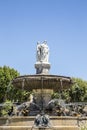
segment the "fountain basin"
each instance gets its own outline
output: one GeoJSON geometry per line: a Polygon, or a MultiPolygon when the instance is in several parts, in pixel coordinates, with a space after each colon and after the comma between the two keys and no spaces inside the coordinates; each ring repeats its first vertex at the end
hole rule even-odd
{"type": "Polygon", "coordinates": [[[43,82],[43,88],[46,89],[53,89],[55,91],[59,89],[67,89],[67,87],[69,88],[73,83],[72,79],[69,77],[54,75],[49,75],[37,74],[35,75],[30,75],[20,76],[14,79],[12,83],[14,86],[14,87],[22,89],[22,87],[24,87],[23,89],[29,91],[33,90],[34,89],[41,89],[42,85],[43,82]],[[61,88],[61,84],[62,86],[64,88],[61,88]]]}
{"type": "MultiPolygon", "coordinates": [[[[32,128],[35,129],[37,128],[33,128],[34,122],[35,117],[33,116],[29,117],[8,117],[10,118],[5,117],[1,117],[0,120],[0,130],[31,130],[32,128]]],[[[44,128],[47,129],[51,130],[49,129],[62,130],[79,130],[79,125],[81,118],[75,117],[58,117],[52,116],[50,117],[50,121],[51,125],[50,128],[44,128]]],[[[81,119],[86,121],[84,122],[87,123],[87,118],[84,119],[84,118],[81,119]]]]}

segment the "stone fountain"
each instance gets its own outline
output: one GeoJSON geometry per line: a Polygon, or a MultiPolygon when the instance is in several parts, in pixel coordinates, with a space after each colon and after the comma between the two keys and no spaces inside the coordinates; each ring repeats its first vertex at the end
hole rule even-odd
{"type": "MultiPolygon", "coordinates": [[[[37,46],[36,62],[35,66],[36,70],[36,74],[34,75],[32,75],[20,76],[14,79],[13,82],[14,87],[22,89],[29,91],[32,91],[33,94],[32,97],[34,101],[33,102],[35,105],[36,103],[38,107],[39,107],[41,111],[43,111],[51,100],[51,96],[53,93],[54,92],[60,91],[60,92],[64,90],[62,89],[69,89],[72,84],[73,83],[71,78],[69,77],[55,75],[51,75],[49,74],[49,70],[51,66],[49,62],[49,48],[45,40],[41,45],[38,41],[37,46]]],[[[29,113],[29,115],[35,116],[41,112],[39,111],[35,108],[34,110],[32,106],[31,109],[29,113]]]]}
{"type": "Polygon", "coordinates": [[[40,129],[47,129],[66,130],[77,130],[79,129],[78,124],[78,118],[76,117],[58,116],[54,110],[55,106],[56,106],[55,104],[60,102],[60,104],[64,104],[62,102],[62,100],[55,99],[53,100],[51,99],[51,95],[55,92],[60,92],[60,96],[61,98],[61,93],[64,89],[68,89],[72,86],[73,82],[71,78],[70,77],[55,75],[48,74],[51,67],[51,65],[49,62],[49,48],[46,41],[45,41],[42,43],[37,42],[36,64],[35,62],[36,74],[32,75],[28,75],[20,76],[16,78],[12,81],[13,86],[17,88],[22,89],[29,91],[32,91],[32,93],[30,97],[30,101],[24,103],[17,107],[17,110],[20,112],[15,116],[13,116],[9,118],[8,117],[0,119],[0,125],[1,123],[0,130],[4,129],[9,130],[21,130],[40,129]],[[27,116],[23,116],[21,112],[22,109],[26,109],[28,111],[27,116]],[[6,122],[6,121],[8,121],[7,125],[6,122]],[[51,112],[49,112],[50,110],[51,108],[51,112]],[[17,116],[18,115],[20,116],[17,116]]]}

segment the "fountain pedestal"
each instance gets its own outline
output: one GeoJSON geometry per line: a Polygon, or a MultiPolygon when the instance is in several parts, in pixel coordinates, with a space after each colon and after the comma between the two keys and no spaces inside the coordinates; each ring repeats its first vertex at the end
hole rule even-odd
{"type": "Polygon", "coordinates": [[[36,70],[36,74],[48,74],[49,73],[50,65],[49,60],[48,62],[49,58],[49,48],[46,41],[45,40],[42,44],[38,43],[37,44],[37,51],[36,58],[37,56],[36,61],[37,59],[35,66],[36,70]]]}
{"type": "Polygon", "coordinates": [[[35,66],[36,70],[36,74],[49,74],[50,64],[49,63],[45,63],[44,61],[44,63],[40,62],[36,62],[35,66]]]}
{"type": "Polygon", "coordinates": [[[46,89],[40,90],[42,89],[37,89],[35,90],[36,89],[33,90],[34,96],[35,98],[36,96],[35,100],[37,105],[38,104],[40,107],[42,104],[41,104],[43,100],[43,102],[43,106],[46,107],[48,103],[51,99],[51,95],[53,94],[53,90],[51,89],[46,89]]]}

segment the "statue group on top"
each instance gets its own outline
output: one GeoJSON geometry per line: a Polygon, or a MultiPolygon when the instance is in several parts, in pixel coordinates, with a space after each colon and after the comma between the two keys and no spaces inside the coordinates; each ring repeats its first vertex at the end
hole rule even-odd
{"type": "Polygon", "coordinates": [[[41,45],[40,42],[37,42],[37,62],[48,62],[49,56],[49,48],[46,41],[44,41],[41,45]]]}

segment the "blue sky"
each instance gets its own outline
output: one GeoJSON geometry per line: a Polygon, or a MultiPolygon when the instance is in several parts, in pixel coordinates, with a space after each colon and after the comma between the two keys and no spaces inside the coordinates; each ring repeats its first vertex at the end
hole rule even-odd
{"type": "Polygon", "coordinates": [[[85,80],[87,80],[87,0],[0,0],[0,66],[2,66],[6,65],[19,71],[21,75],[30,74],[35,74],[36,72],[34,65],[36,61],[36,47],[37,41],[44,42],[42,41],[47,40],[48,45],[50,49],[50,59],[49,61],[51,64],[50,74],[54,74],[81,78],[85,80]]]}

